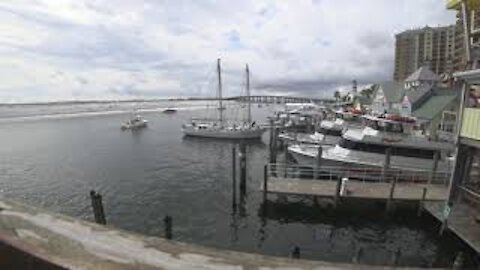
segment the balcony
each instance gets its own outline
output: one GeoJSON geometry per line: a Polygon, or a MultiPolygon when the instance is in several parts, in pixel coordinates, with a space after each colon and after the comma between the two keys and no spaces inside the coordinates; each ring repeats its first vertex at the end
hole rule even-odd
{"type": "Polygon", "coordinates": [[[465,108],[463,114],[463,119],[461,132],[461,136],[467,138],[480,141],[480,108],[465,108]]]}

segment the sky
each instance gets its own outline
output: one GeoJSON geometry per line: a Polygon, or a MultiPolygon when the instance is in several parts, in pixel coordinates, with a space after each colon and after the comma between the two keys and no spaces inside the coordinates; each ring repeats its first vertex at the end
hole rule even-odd
{"type": "Polygon", "coordinates": [[[221,58],[225,96],[244,94],[244,67],[248,63],[251,73],[252,94],[275,94],[318,97],[329,96],[337,89],[348,89],[355,78],[361,85],[393,79],[394,34],[412,28],[452,24],[456,21],[454,12],[446,10],[444,1],[438,0],[274,0],[213,1],[208,0],[1,0],[0,5],[0,102],[19,102],[75,100],[151,98],[165,97],[212,96],[216,94],[215,75],[216,59],[221,58]]]}

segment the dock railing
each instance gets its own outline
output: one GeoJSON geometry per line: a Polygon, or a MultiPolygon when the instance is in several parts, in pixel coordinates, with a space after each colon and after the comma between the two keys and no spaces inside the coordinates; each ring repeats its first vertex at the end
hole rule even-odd
{"type": "Polygon", "coordinates": [[[320,168],[304,166],[294,164],[270,163],[266,165],[266,177],[298,179],[317,179],[331,181],[336,181],[340,178],[347,178],[350,180],[354,180],[368,182],[380,182],[389,183],[393,181],[404,183],[429,184],[440,184],[448,186],[451,171],[438,170],[434,172],[431,170],[402,170],[395,168],[389,168],[385,170],[383,168],[367,167],[327,166],[321,166],[320,168]]]}

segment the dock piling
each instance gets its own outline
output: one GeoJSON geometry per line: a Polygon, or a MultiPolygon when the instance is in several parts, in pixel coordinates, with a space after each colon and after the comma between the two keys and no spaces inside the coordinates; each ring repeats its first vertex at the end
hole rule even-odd
{"type": "Polygon", "coordinates": [[[165,238],[169,240],[172,239],[172,228],[173,224],[172,217],[168,215],[167,214],[164,218],[164,222],[165,238]]]}
{"type": "Polygon", "coordinates": [[[398,178],[394,177],[391,182],[392,182],[391,184],[389,196],[387,200],[386,209],[386,213],[388,214],[392,211],[393,205],[393,198],[395,190],[397,179],[398,178]]]}
{"type": "Polygon", "coordinates": [[[101,194],[97,193],[93,190],[91,190],[90,193],[91,202],[94,214],[95,222],[99,224],[106,225],[106,221],[105,214],[103,206],[102,198],[101,194]]]}
{"type": "Polygon", "coordinates": [[[352,259],[352,263],[357,264],[360,262],[361,257],[363,254],[363,249],[362,247],[358,247],[355,252],[354,257],[352,259]]]}
{"type": "Polygon", "coordinates": [[[393,253],[391,263],[392,266],[397,266],[399,258],[400,258],[401,252],[400,248],[396,248],[398,249],[393,253]]]}
{"type": "Polygon", "coordinates": [[[296,246],[294,246],[291,252],[291,257],[297,259],[299,259],[301,254],[300,247],[296,246]]]}
{"type": "Polygon", "coordinates": [[[239,147],[240,151],[239,155],[240,157],[240,192],[241,194],[245,194],[246,190],[246,149],[246,144],[242,142],[239,147]]]}
{"type": "Polygon", "coordinates": [[[232,207],[234,210],[235,212],[236,208],[236,148],[235,145],[232,149],[232,207]]]}
{"type": "Polygon", "coordinates": [[[317,156],[316,159],[316,164],[314,172],[314,179],[317,179],[319,176],[321,166],[322,162],[323,149],[321,145],[319,145],[318,150],[317,156]]]}
{"type": "Polygon", "coordinates": [[[382,173],[382,180],[385,181],[389,167],[390,167],[391,153],[392,152],[391,148],[387,148],[385,152],[385,159],[383,168],[382,173]]]}
{"type": "Polygon", "coordinates": [[[287,154],[288,156],[288,144],[289,143],[285,142],[284,153],[284,175],[285,179],[288,175],[287,176],[288,170],[287,165],[288,159],[287,154]]]}
{"type": "Polygon", "coordinates": [[[263,191],[264,199],[266,199],[266,195],[268,191],[267,188],[268,190],[268,165],[264,165],[264,176],[263,187],[263,191]]]}
{"type": "Polygon", "coordinates": [[[422,198],[419,202],[419,204],[417,212],[417,216],[419,216],[420,217],[422,213],[424,205],[424,200],[425,202],[427,192],[427,188],[425,187],[424,186],[422,194],[422,198]]]}
{"type": "Polygon", "coordinates": [[[338,206],[341,189],[342,183],[342,177],[338,177],[337,182],[335,194],[334,203],[334,207],[336,208],[338,206]]]}
{"type": "Polygon", "coordinates": [[[440,157],[440,153],[437,151],[434,152],[434,157],[432,166],[432,170],[430,174],[429,181],[428,183],[430,184],[434,179],[438,166],[439,159],[440,157]]]}

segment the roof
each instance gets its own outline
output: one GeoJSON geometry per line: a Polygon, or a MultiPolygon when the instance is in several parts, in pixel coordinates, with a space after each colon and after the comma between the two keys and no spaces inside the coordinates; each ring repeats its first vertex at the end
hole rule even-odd
{"type": "Polygon", "coordinates": [[[421,86],[411,89],[406,90],[405,93],[409,100],[412,105],[413,110],[414,109],[418,106],[430,96],[429,94],[432,88],[431,86],[427,85],[421,85],[421,86]]]}
{"type": "Polygon", "coordinates": [[[380,82],[377,92],[378,94],[378,90],[382,90],[384,95],[387,102],[397,103],[401,101],[404,95],[405,91],[403,83],[394,81],[389,81],[381,83],[380,82]]]}
{"type": "Polygon", "coordinates": [[[418,109],[414,110],[412,114],[419,119],[427,120],[431,120],[434,118],[440,113],[459,96],[460,92],[455,90],[449,89],[435,89],[434,94],[421,105],[418,109]]]}
{"type": "Polygon", "coordinates": [[[432,72],[428,67],[424,66],[422,66],[405,79],[405,82],[425,81],[439,81],[441,80],[439,76],[432,72]]]}

